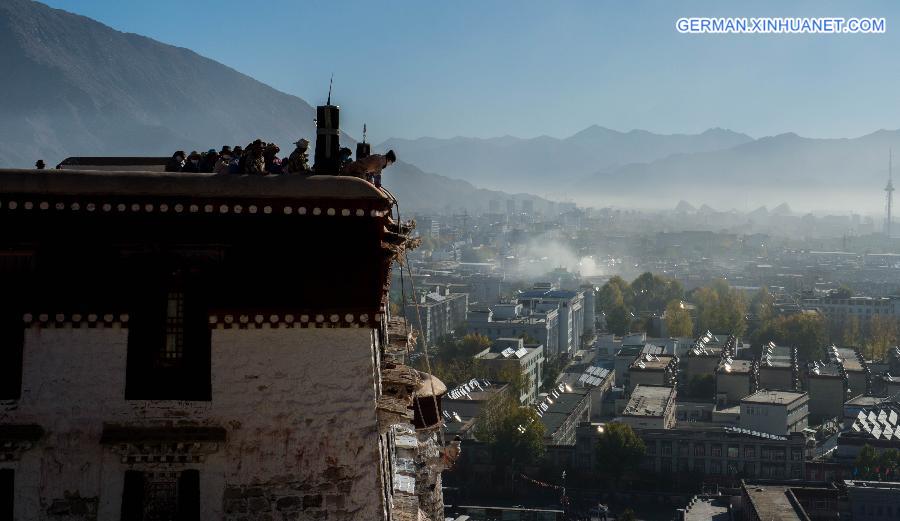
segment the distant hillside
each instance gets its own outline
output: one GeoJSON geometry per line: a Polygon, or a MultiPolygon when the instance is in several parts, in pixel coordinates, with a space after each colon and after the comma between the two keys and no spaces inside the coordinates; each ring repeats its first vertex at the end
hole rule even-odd
{"type": "Polygon", "coordinates": [[[182,48],[167,45],[139,35],[123,33],[92,20],[28,0],[3,0],[0,4],[0,67],[4,77],[0,84],[0,166],[30,166],[39,157],[51,165],[70,155],[118,155],[139,154],[168,155],[176,149],[205,149],[214,146],[244,144],[256,137],[277,141],[284,149],[301,136],[312,138],[314,129],[314,109],[303,100],[276,90],[226,66],[182,48]]]}
{"type": "MultiPolygon", "coordinates": [[[[286,156],[299,136],[314,140],[314,108],[302,99],[278,91],[228,67],[186,49],[170,46],[139,35],[122,33],[90,19],[28,0],[1,0],[0,5],[0,70],[5,71],[0,86],[0,167],[29,167],[40,157],[52,166],[68,156],[169,156],[175,149],[202,150],[223,145],[243,145],[257,137],[280,144],[286,156]]],[[[488,199],[531,198],[490,192],[400,163],[385,173],[386,184],[397,194],[405,208],[486,208],[488,199]]],[[[345,142],[352,146],[352,140],[344,135],[345,142]]]]}
{"type": "MultiPolygon", "coordinates": [[[[858,138],[848,139],[822,139],[804,138],[792,133],[758,139],[729,149],[699,153],[674,155],[652,162],[602,170],[578,183],[581,200],[600,200],[612,196],[630,197],[634,204],[659,201],[673,204],[681,199],[693,201],[721,201],[712,205],[721,208],[746,208],[746,204],[773,206],[785,200],[796,201],[805,208],[851,208],[861,212],[880,212],[882,204],[882,190],[888,178],[888,152],[890,147],[900,151],[900,131],[881,130],[858,138]]],[[[778,207],[773,212],[783,212],[786,207],[778,207]]]]}
{"type": "Polygon", "coordinates": [[[597,171],[637,162],[649,162],[677,153],[690,153],[726,149],[753,140],[749,136],[722,129],[711,129],[699,135],[662,135],[640,130],[620,132],[595,125],[565,139],[560,139],[543,136],[531,139],[522,139],[509,136],[486,139],[461,137],[442,139],[426,137],[412,140],[392,138],[379,145],[379,149],[391,148],[409,161],[425,169],[494,189],[557,192],[565,185],[597,171]]]}
{"type": "Polygon", "coordinates": [[[490,200],[497,200],[504,203],[501,208],[505,208],[505,201],[511,199],[517,201],[532,200],[536,211],[545,211],[548,201],[530,194],[510,194],[503,192],[477,188],[468,182],[424,172],[415,166],[401,161],[386,170],[383,176],[385,186],[400,200],[401,212],[419,211],[480,212],[488,211],[490,200]]]}

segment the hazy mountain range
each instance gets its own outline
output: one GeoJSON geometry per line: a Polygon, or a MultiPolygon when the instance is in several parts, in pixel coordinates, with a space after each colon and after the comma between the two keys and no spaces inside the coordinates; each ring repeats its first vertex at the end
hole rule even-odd
{"type": "MultiPolygon", "coordinates": [[[[314,108],[301,98],[285,94],[217,62],[183,48],[173,47],[139,35],[119,32],[93,20],[28,0],[1,0],[0,5],[0,70],[5,71],[0,90],[0,167],[29,167],[40,157],[51,166],[69,156],[124,155],[167,156],[179,149],[190,151],[247,143],[257,137],[280,144],[286,156],[299,136],[314,139],[314,108]]],[[[423,172],[410,164],[398,164],[385,177],[385,183],[406,202],[406,209],[449,208],[486,209],[490,199],[529,198],[542,205],[540,198],[479,190],[467,183],[423,172]]],[[[352,147],[352,139],[344,135],[345,142],[352,147]]]]}
{"type": "Polygon", "coordinates": [[[531,191],[552,193],[560,189],[560,182],[570,182],[597,172],[637,162],[648,162],[674,154],[721,150],[752,141],[749,136],[723,129],[711,129],[699,135],[662,135],[640,130],[621,132],[594,125],[564,139],[543,136],[527,139],[509,136],[485,139],[458,137],[446,139],[422,138],[412,140],[392,138],[380,144],[379,149],[394,149],[401,157],[430,171],[469,181],[488,188],[509,190],[511,186],[521,190],[525,186],[531,191]]]}
{"type": "MultiPolygon", "coordinates": [[[[879,213],[883,205],[882,191],[887,177],[887,150],[892,146],[900,151],[900,131],[880,131],[854,139],[813,139],[787,134],[757,139],[731,130],[711,129],[699,134],[662,135],[640,130],[622,132],[594,125],[566,138],[536,137],[388,139],[375,150],[395,149],[402,162],[384,177],[387,186],[406,198],[408,207],[483,210],[491,199],[530,198],[525,192],[597,206],[612,205],[670,209],[680,201],[749,211],[788,200],[793,208],[853,209],[863,213],[879,213]]],[[[122,33],[90,19],[28,0],[1,0],[0,5],[0,68],[5,72],[0,87],[0,166],[29,166],[40,157],[51,165],[71,155],[168,155],[176,149],[200,149],[246,143],[257,137],[281,143],[285,155],[297,137],[314,137],[314,108],[302,99],[278,91],[235,70],[186,49],[170,46],[139,35],[122,33]]]]}
{"type": "Polygon", "coordinates": [[[822,139],[804,138],[792,133],[762,138],[722,150],[688,154],[677,154],[655,161],[605,169],[576,183],[581,197],[601,199],[604,194],[619,194],[636,204],[650,200],[669,201],[685,199],[695,202],[709,202],[713,207],[750,209],[763,204],[775,205],[783,201],[791,201],[791,205],[805,209],[852,209],[861,213],[880,213],[883,206],[883,189],[888,179],[888,154],[891,147],[900,150],[900,131],[881,130],[861,137],[850,139],[822,139]]]}
{"type": "Polygon", "coordinates": [[[491,188],[528,191],[591,205],[633,205],[643,208],[669,207],[681,200],[723,208],[750,210],[759,206],[789,200],[802,209],[851,209],[864,213],[879,212],[888,175],[888,148],[900,149],[900,130],[881,130],[858,138],[824,139],[806,138],[790,133],[756,139],[724,129],[712,129],[697,135],[661,135],[643,131],[619,132],[594,126],[565,139],[542,137],[531,139],[508,137],[484,139],[458,137],[447,139],[423,138],[413,140],[389,139],[378,148],[394,148],[401,156],[427,170],[432,170],[491,188]]]}

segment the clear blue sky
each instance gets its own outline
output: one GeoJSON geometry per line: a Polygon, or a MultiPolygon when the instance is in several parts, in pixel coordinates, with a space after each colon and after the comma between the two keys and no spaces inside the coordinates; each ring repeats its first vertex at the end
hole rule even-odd
{"type": "Polygon", "coordinates": [[[389,137],[536,135],[564,137],[594,123],[623,131],[638,128],[661,132],[698,132],[717,125],[760,137],[790,131],[813,137],[853,137],[900,124],[900,1],[753,1],[539,1],[459,0],[455,2],[266,0],[259,2],[224,0],[48,0],[47,4],[94,18],[116,29],[142,34],[169,44],[186,47],[314,104],[324,101],[329,74],[335,73],[335,94],[346,130],[358,137],[363,121],[368,123],[372,142],[389,137]],[[680,35],[674,30],[675,19],[686,16],[886,16],[887,35],[680,35]]]}

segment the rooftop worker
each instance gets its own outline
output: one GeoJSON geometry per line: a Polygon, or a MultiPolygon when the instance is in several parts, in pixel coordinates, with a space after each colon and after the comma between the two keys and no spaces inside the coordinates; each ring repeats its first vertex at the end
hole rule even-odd
{"type": "Polygon", "coordinates": [[[385,155],[374,154],[362,159],[353,162],[346,166],[343,171],[343,175],[350,175],[362,178],[374,183],[376,187],[381,187],[381,174],[382,170],[396,162],[396,156],[393,150],[389,150],[385,155]]]}
{"type": "Polygon", "coordinates": [[[266,145],[258,138],[245,149],[243,168],[242,173],[252,175],[266,175],[265,165],[264,150],[266,145]]]}
{"type": "Polygon", "coordinates": [[[186,161],[185,161],[181,171],[195,173],[200,172],[199,166],[200,166],[201,155],[196,151],[192,151],[187,157],[186,161]]]}
{"type": "Polygon", "coordinates": [[[228,165],[228,174],[241,174],[241,163],[244,152],[241,146],[238,145],[234,147],[232,156],[230,161],[228,165]]]}
{"type": "Polygon", "coordinates": [[[218,152],[214,149],[209,149],[206,154],[202,156],[199,166],[199,171],[205,173],[212,173],[216,164],[218,161],[218,152]]]}
{"type": "Polygon", "coordinates": [[[347,147],[343,147],[339,149],[340,169],[342,170],[348,165],[352,162],[352,150],[347,147]]]}
{"type": "Polygon", "coordinates": [[[277,153],[280,152],[280,148],[274,143],[269,143],[264,150],[265,169],[267,173],[277,175],[282,173],[282,163],[281,159],[277,157],[277,153]]]}
{"type": "Polygon", "coordinates": [[[286,173],[310,173],[308,150],[310,142],[305,139],[301,139],[295,142],[296,148],[290,155],[287,161],[286,173]]]}
{"type": "Polygon", "coordinates": [[[181,172],[184,166],[186,157],[185,152],[180,150],[175,152],[170,160],[166,163],[165,168],[165,172],[181,172]]]}
{"type": "Polygon", "coordinates": [[[229,169],[232,158],[232,154],[231,147],[227,146],[223,146],[221,150],[218,155],[218,159],[215,164],[213,170],[217,174],[225,174],[229,173],[229,169]]]}
{"type": "Polygon", "coordinates": [[[43,170],[45,168],[45,164],[43,160],[41,159],[39,159],[35,164],[35,168],[39,170],[43,170]]]}

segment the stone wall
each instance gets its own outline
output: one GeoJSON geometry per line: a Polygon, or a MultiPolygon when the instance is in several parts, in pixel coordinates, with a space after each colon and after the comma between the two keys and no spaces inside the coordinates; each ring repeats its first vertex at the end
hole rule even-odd
{"type": "Polygon", "coordinates": [[[22,398],[17,402],[0,402],[0,423],[31,423],[41,425],[47,434],[17,461],[0,462],[0,467],[15,469],[15,519],[119,519],[125,470],[166,471],[199,470],[202,519],[282,519],[279,513],[290,512],[293,519],[374,519],[385,518],[383,475],[375,413],[377,385],[372,330],[363,328],[323,329],[215,329],[212,333],[212,398],[211,402],[124,401],[127,328],[93,328],[79,327],[31,328],[26,331],[22,398]],[[225,444],[209,444],[210,450],[186,463],[123,463],[124,447],[99,444],[104,423],[135,426],[219,426],[226,430],[225,444]]]}

